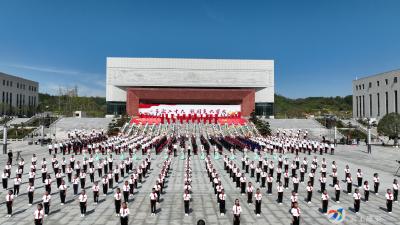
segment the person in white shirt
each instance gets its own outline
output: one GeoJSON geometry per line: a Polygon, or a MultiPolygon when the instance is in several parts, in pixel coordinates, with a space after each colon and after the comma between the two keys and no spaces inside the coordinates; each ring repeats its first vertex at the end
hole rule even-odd
{"type": "Polygon", "coordinates": [[[128,181],[125,181],[123,187],[123,191],[124,201],[128,203],[129,202],[129,198],[130,188],[128,181]]]}
{"type": "Polygon", "coordinates": [[[300,217],[301,211],[299,207],[298,208],[298,203],[294,203],[296,204],[293,204],[293,206],[290,211],[293,217],[292,221],[292,225],[299,225],[300,223],[300,217]]]}
{"type": "Polygon", "coordinates": [[[347,164],[344,170],[345,174],[345,178],[347,178],[350,174],[350,170],[348,165],[347,164]]]}
{"type": "Polygon", "coordinates": [[[50,206],[51,196],[49,193],[50,192],[45,191],[45,193],[43,197],[42,197],[44,208],[44,212],[45,216],[48,216],[50,210],[50,206]]]}
{"type": "Polygon", "coordinates": [[[394,179],[393,182],[393,200],[394,202],[398,202],[398,195],[399,185],[397,179],[394,179]]]}
{"type": "Polygon", "coordinates": [[[255,212],[257,216],[260,216],[261,212],[261,205],[262,195],[259,188],[257,188],[256,193],[254,197],[255,197],[255,212]]]}
{"type": "Polygon", "coordinates": [[[31,206],[33,202],[34,192],[35,186],[34,188],[33,183],[29,183],[28,188],[27,186],[28,198],[28,205],[31,206]]]}
{"type": "Polygon", "coordinates": [[[28,182],[33,184],[34,185],[36,173],[33,171],[33,169],[31,169],[31,170],[28,174],[28,182]]]}
{"type": "Polygon", "coordinates": [[[189,212],[189,204],[191,197],[191,195],[190,195],[188,190],[185,190],[185,192],[183,196],[184,204],[185,217],[186,216],[188,216],[189,212]]]}
{"type": "Polygon", "coordinates": [[[253,191],[254,189],[251,182],[250,183],[249,181],[248,186],[246,189],[248,197],[247,202],[250,206],[253,202],[252,197],[253,199],[253,191]]]}
{"type": "Polygon", "coordinates": [[[94,202],[95,205],[97,205],[99,201],[99,192],[100,188],[98,184],[98,181],[95,181],[92,187],[94,202]]]}
{"type": "Polygon", "coordinates": [[[358,213],[360,209],[360,205],[361,195],[359,192],[359,190],[360,189],[356,188],[354,194],[353,193],[354,203],[354,209],[355,213],[358,213]]]}
{"type": "MultiPolygon", "coordinates": [[[[50,195],[51,191],[51,186],[52,182],[51,178],[49,174],[47,174],[47,179],[46,177],[44,184],[45,182],[45,189],[50,195]]],[[[46,205],[45,208],[46,210],[46,205]]]]}
{"type": "Polygon", "coordinates": [[[322,200],[322,213],[327,214],[328,206],[329,198],[329,196],[326,189],[322,194],[321,198],[322,200]]]}
{"type": "Polygon", "coordinates": [[[364,181],[364,187],[363,185],[364,191],[364,198],[365,202],[368,202],[369,198],[370,187],[369,186],[368,181],[364,181]]]}
{"type": "Polygon", "coordinates": [[[346,178],[347,186],[347,191],[348,195],[351,195],[352,191],[352,184],[353,186],[352,182],[352,178],[350,173],[346,178]]]}
{"type": "Polygon", "coordinates": [[[298,180],[296,173],[292,178],[293,184],[293,188],[296,193],[298,193],[299,182],[299,178],[298,180]]]}
{"type": "Polygon", "coordinates": [[[225,195],[224,190],[222,187],[221,192],[218,196],[219,200],[220,215],[223,216],[224,216],[225,212],[225,205],[226,193],[225,195]]]}
{"type": "Polygon", "coordinates": [[[49,155],[53,154],[52,153],[53,146],[51,144],[49,145],[48,146],[49,155]]]}
{"type": "Polygon", "coordinates": [[[287,169],[286,169],[283,175],[284,175],[284,185],[285,189],[288,189],[289,185],[289,179],[290,177],[287,169]]]}
{"type": "Polygon", "coordinates": [[[321,192],[322,193],[325,191],[326,187],[327,179],[324,174],[321,174],[321,176],[319,180],[320,180],[320,184],[321,192]]]}
{"type": "Polygon", "coordinates": [[[235,203],[232,209],[233,215],[234,216],[233,219],[233,225],[240,225],[240,215],[242,210],[240,204],[239,199],[235,199],[235,203]]]}
{"type": "Polygon", "coordinates": [[[81,217],[84,217],[86,213],[87,203],[87,196],[85,190],[82,190],[80,196],[79,194],[80,209],[81,213],[81,217]]]}
{"type": "Polygon", "coordinates": [[[8,187],[8,178],[9,176],[7,170],[5,169],[2,174],[2,180],[3,190],[6,190],[8,187]]]}
{"type": "Polygon", "coordinates": [[[363,172],[362,174],[361,169],[358,169],[357,172],[357,180],[358,186],[359,188],[362,186],[363,176],[363,172]]]}
{"type": "Polygon", "coordinates": [[[151,215],[154,216],[156,212],[156,203],[158,198],[155,188],[154,189],[153,187],[152,192],[150,195],[151,212],[151,215]]]}
{"type": "Polygon", "coordinates": [[[44,215],[43,206],[40,202],[37,206],[37,208],[34,213],[34,219],[35,225],[42,225],[43,223],[44,215]]]}
{"type": "Polygon", "coordinates": [[[104,175],[102,179],[103,195],[104,196],[106,196],[108,192],[108,180],[109,182],[107,175],[104,175]]]}
{"type": "Polygon", "coordinates": [[[69,183],[71,183],[72,178],[72,174],[73,170],[69,164],[66,169],[67,178],[69,183]]]}
{"type": "Polygon", "coordinates": [[[14,178],[14,193],[15,197],[17,197],[19,193],[20,187],[22,180],[19,174],[14,178]]]}
{"type": "Polygon", "coordinates": [[[11,217],[12,215],[12,209],[14,197],[13,193],[10,189],[5,197],[6,201],[7,212],[7,216],[5,217],[11,217]]]}
{"type": "Polygon", "coordinates": [[[311,184],[311,183],[309,180],[307,187],[306,186],[307,194],[307,203],[310,204],[312,199],[313,187],[311,184]]]}
{"type": "Polygon", "coordinates": [[[334,184],[335,194],[335,199],[336,203],[340,203],[340,193],[341,189],[339,181],[337,179],[335,186],[334,184]]]}
{"type": "Polygon", "coordinates": [[[375,195],[378,195],[380,180],[378,173],[374,173],[374,178],[373,176],[374,184],[374,189],[375,195]]]}
{"type": "Polygon", "coordinates": [[[63,179],[61,182],[61,185],[58,187],[60,196],[61,205],[64,205],[65,203],[67,189],[67,185],[65,185],[65,181],[63,179]]]}
{"type": "Polygon", "coordinates": [[[261,172],[262,170],[260,166],[257,166],[256,171],[255,169],[256,173],[256,182],[259,183],[260,183],[261,172]]]}
{"type": "Polygon", "coordinates": [[[119,189],[118,187],[115,191],[114,197],[115,213],[116,215],[114,216],[119,216],[119,212],[121,208],[121,202],[122,196],[120,187],[119,189]]]}
{"type": "Polygon", "coordinates": [[[266,181],[267,173],[266,171],[262,171],[261,174],[261,188],[263,188],[264,190],[266,181]]]}
{"type": "Polygon", "coordinates": [[[74,178],[72,179],[73,189],[74,195],[77,195],[78,193],[79,184],[79,180],[77,176],[78,175],[74,175],[74,178]]]}
{"type": "Polygon", "coordinates": [[[386,201],[387,211],[388,213],[392,213],[392,206],[394,197],[390,189],[387,189],[387,192],[385,196],[386,197],[386,201]]]}
{"type": "Polygon", "coordinates": [[[291,207],[293,207],[294,203],[297,203],[298,201],[298,194],[296,192],[292,191],[292,194],[290,198],[291,200],[291,207]]]}
{"type": "Polygon", "coordinates": [[[282,205],[280,204],[282,204],[283,196],[283,192],[284,188],[281,182],[280,181],[277,187],[278,197],[278,204],[282,205]]]}
{"type": "Polygon", "coordinates": [[[120,213],[119,212],[121,225],[128,225],[128,218],[130,213],[126,203],[124,201],[121,206],[120,213]]]}
{"type": "Polygon", "coordinates": [[[273,176],[270,176],[272,175],[268,173],[267,176],[267,193],[268,195],[272,195],[272,188],[273,180],[273,176]]]}

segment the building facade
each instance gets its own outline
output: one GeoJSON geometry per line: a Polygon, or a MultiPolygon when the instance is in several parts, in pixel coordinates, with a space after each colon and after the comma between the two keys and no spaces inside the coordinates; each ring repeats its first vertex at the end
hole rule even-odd
{"type": "Polygon", "coordinates": [[[274,91],[274,60],[241,60],[219,59],[189,59],[167,58],[112,58],[107,58],[107,79],[106,90],[107,110],[108,114],[120,114],[139,115],[139,104],[187,104],[222,105],[235,104],[240,105],[242,115],[247,116],[254,110],[259,115],[268,116],[273,115],[274,91]]]}
{"type": "Polygon", "coordinates": [[[19,77],[3,73],[0,72],[0,115],[29,115],[35,113],[37,108],[39,99],[38,100],[39,83],[34,81],[29,80],[19,77]]]}
{"type": "Polygon", "coordinates": [[[374,118],[378,120],[382,118],[385,115],[392,112],[399,113],[400,108],[399,104],[400,84],[400,70],[394,70],[359,79],[353,80],[352,86],[353,92],[353,118],[374,118]]]}

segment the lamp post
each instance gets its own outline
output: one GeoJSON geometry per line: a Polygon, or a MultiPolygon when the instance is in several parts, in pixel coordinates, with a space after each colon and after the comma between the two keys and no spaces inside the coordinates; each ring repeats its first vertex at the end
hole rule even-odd
{"type": "Polygon", "coordinates": [[[7,121],[4,125],[3,130],[3,154],[7,154],[7,121]]]}
{"type": "Polygon", "coordinates": [[[41,146],[43,146],[44,142],[44,123],[45,125],[44,118],[45,112],[48,110],[49,106],[45,106],[46,111],[42,112],[41,118],[42,122],[41,129],[41,146]]]}
{"type": "Polygon", "coordinates": [[[337,127],[335,123],[334,130],[334,146],[338,145],[337,144],[337,127]]]}
{"type": "Polygon", "coordinates": [[[367,149],[369,154],[371,154],[372,153],[371,148],[371,125],[370,118],[368,118],[367,123],[368,123],[367,126],[368,130],[367,145],[367,149]]]}

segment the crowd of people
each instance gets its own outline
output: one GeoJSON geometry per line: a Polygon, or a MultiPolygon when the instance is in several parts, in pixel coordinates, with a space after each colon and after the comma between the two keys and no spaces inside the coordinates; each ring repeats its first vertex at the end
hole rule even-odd
{"type": "MultiPolygon", "coordinates": [[[[86,216],[88,202],[99,203],[100,193],[106,198],[112,192],[114,198],[115,216],[120,217],[121,224],[127,224],[130,213],[128,205],[138,187],[138,183],[143,183],[151,170],[152,156],[165,150],[166,159],[162,162],[160,172],[149,196],[150,202],[150,214],[156,216],[160,196],[165,193],[165,180],[169,177],[171,162],[177,155],[178,146],[182,151],[184,163],[184,176],[183,203],[185,216],[189,216],[192,190],[192,162],[191,147],[186,145],[186,141],[191,142],[192,149],[196,141],[195,135],[182,135],[164,134],[154,137],[142,135],[132,136],[120,135],[108,138],[103,131],[76,131],[68,134],[67,140],[48,145],[49,161],[45,157],[39,160],[35,153],[28,164],[22,159],[13,164],[12,157],[8,160],[2,174],[2,185],[7,194],[5,198],[8,218],[12,216],[14,200],[23,201],[18,198],[21,188],[26,189],[28,206],[31,206],[37,197],[35,189],[41,182],[44,186],[44,191],[34,213],[34,220],[37,225],[43,224],[43,219],[50,214],[54,189],[58,190],[61,205],[68,204],[67,197],[76,198],[79,203],[81,218],[86,216]],[[27,181],[23,175],[27,171],[27,181]],[[91,183],[91,189],[86,184],[91,183]],[[91,190],[92,200],[89,196],[91,190]]],[[[364,176],[362,169],[351,170],[348,164],[342,169],[333,160],[330,164],[330,170],[325,158],[320,159],[318,155],[334,154],[334,145],[307,139],[307,134],[302,134],[299,130],[298,135],[282,133],[267,137],[217,136],[199,136],[201,153],[205,155],[205,165],[221,216],[226,214],[226,202],[227,196],[221,180],[221,174],[216,165],[218,157],[212,158],[212,152],[223,155],[223,169],[241,195],[246,196],[247,204],[254,207],[256,217],[262,215],[262,203],[263,195],[271,196],[276,192],[277,204],[282,204],[285,193],[290,188],[290,211],[295,225],[300,223],[301,210],[299,206],[298,193],[305,190],[307,203],[312,203],[316,187],[319,189],[322,213],[327,214],[330,199],[339,203],[341,192],[350,195],[354,198],[354,213],[361,211],[362,201],[369,202],[370,191],[378,196],[381,184],[378,172],[369,178],[364,176]],[[301,183],[306,184],[304,189],[299,188],[301,183]],[[315,155],[309,160],[306,155],[315,155]],[[338,178],[343,170],[343,179],[338,178]],[[276,191],[272,191],[275,185],[276,191]]],[[[399,182],[394,178],[392,187],[385,189],[386,207],[388,213],[392,213],[392,203],[398,201],[399,182]]],[[[232,208],[233,224],[239,225],[242,210],[239,199],[235,199],[232,208]]]]}

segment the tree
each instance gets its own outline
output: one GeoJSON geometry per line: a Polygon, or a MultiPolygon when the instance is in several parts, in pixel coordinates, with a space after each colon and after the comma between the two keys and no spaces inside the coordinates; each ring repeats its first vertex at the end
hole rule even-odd
{"type": "Polygon", "coordinates": [[[260,119],[256,116],[254,110],[250,115],[250,122],[252,122],[256,127],[256,128],[262,136],[266,136],[271,134],[271,131],[269,122],[264,121],[260,119]]]}
{"type": "Polygon", "coordinates": [[[393,139],[394,140],[394,144],[397,145],[397,140],[399,135],[400,129],[400,115],[396,113],[390,113],[386,115],[379,121],[377,129],[379,134],[384,135],[389,137],[389,139],[393,139]]]}

